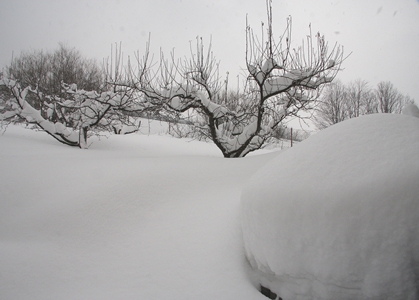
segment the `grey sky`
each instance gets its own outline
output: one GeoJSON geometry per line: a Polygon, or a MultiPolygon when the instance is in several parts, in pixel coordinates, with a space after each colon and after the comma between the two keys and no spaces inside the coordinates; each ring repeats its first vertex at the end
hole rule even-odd
{"type": "MultiPolygon", "coordinates": [[[[110,44],[122,42],[124,54],[131,55],[136,50],[142,51],[151,31],[151,49],[157,56],[160,46],[167,54],[174,46],[179,56],[187,55],[189,50],[189,41],[194,41],[196,36],[202,36],[207,43],[212,35],[213,52],[221,62],[221,73],[229,72],[232,81],[245,65],[245,19],[247,13],[250,25],[259,33],[261,21],[266,22],[265,0],[215,0],[211,1],[189,0],[75,0],[71,1],[57,0],[0,0],[0,38],[0,66],[4,67],[11,59],[13,52],[16,57],[22,51],[33,49],[54,50],[60,41],[78,49],[87,57],[101,59],[110,55],[110,44]]],[[[346,69],[337,76],[344,82],[359,78],[367,80],[373,87],[380,81],[391,81],[402,93],[411,95],[419,104],[419,0],[273,0],[274,18],[274,34],[279,35],[284,29],[287,16],[291,15],[293,19],[293,40],[296,47],[308,32],[308,26],[311,22],[313,34],[318,31],[325,35],[331,46],[336,42],[344,46],[346,54],[353,53],[342,66],[346,69]]]]}

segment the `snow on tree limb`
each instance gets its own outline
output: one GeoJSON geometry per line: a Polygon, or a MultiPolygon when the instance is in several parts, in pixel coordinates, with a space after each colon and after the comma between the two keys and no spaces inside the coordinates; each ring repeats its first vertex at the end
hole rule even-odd
{"type": "Polygon", "coordinates": [[[201,103],[215,119],[221,118],[222,117],[230,113],[227,107],[218,104],[210,100],[208,96],[204,93],[200,91],[197,92],[197,97],[201,103]]]}
{"type": "Polygon", "coordinates": [[[19,83],[15,81],[4,78],[0,81],[0,85],[6,86],[12,93],[14,98],[11,101],[10,110],[0,115],[0,120],[7,120],[17,115],[25,120],[29,123],[33,123],[39,126],[43,130],[60,142],[70,146],[76,146],[82,148],[88,148],[88,138],[96,127],[100,128],[111,127],[113,128],[120,127],[117,133],[128,133],[137,131],[139,126],[131,122],[121,122],[122,115],[117,115],[120,110],[125,112],[142,110],[146,107],[142,105],[141,101],[135,102],[131,94],[124,92],[125,93],[106,91],[101,93],[93,91],[78,90],[75,84],[68,85],[63,83],[62,85],[67,98],[46,96],[35,89],[28,87],[22,89],[19,83]],[[41,100],[45,108],[45,118],[41,111],[34,108],[26,100],[27,93],[33,93],[41,100]]]}
{"type": "Polygon", "coordinates": [[[338,72],[343,61],[343,48],[335,45],[330,52],[324,37],[317,33],[313,38],[311,31],[305,43],[296,49],[291,47],[291,18],[287,18],[286,30],[276,42],[272,32],[272,8],[268,0],[268,24],[267,37],[257,38],[250,26],[246,24],[246,60],[247,72],[243,89],[237,92],[237,97],[232,101],[229,96],[228,85],[228,73],[226,79],[219,78],[218,69],[219,63],[212,54],[210,41],[208,49],[204,49],[203,39],[197,36],[196,47],[191,47],[191,54],[189,58],[177,59],[173,51],[167,59],[161,51],[159,67],[152,69],[147,48],[143,60],[137,59],[138,66],[127,68],[139,70],[138,74],[130,73],[129,78],[124,85],[132,87],[145,94],[148,102],[170,111],[185,115],[189,124],[202,135],[211,139],[222,152],[225,157],[242,157],[253,151],[262,148],[273,132],[289,116],[298,116],[298,111],[311,109],[318,96],[317,89],[324,84],[331,82],[338,72]]]}
{"type": "Polygon", "coordinates": [[[69,128],[60,123],[56,124],[43,118],[40,112],[32,107],[25,99],[29,91],[34,91],[27,87],[23,90],[16,81],[5,79],[0,79],[0,85],[4,85],[10,89],[15,99],[14,106],[13,104],[14,111],[9,113],[12,114],[19,115],[20,117],[25,119],[28,123],[34,123],[53,137],[62,143],[72,146],[79,146],[78,134],[69,128]]]}

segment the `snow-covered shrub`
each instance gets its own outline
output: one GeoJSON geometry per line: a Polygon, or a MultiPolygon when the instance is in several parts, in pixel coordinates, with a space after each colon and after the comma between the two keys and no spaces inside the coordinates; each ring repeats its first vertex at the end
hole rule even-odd
{"type": "Polygon", "coordinates": [[[374,114],[345,121],[320,132],[292,148],[280,153],[277,157],[253,176],[242,193],[241,214],[245,253],[254,271],[253,275],[259,283],[285,300],[292,299],[419,299],[419,120],[408,116],[389,114],[374,114]]]}

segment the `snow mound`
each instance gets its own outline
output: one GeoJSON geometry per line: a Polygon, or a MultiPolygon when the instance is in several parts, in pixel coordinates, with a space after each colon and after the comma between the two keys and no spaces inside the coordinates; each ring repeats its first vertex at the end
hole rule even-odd
{"type": "Polygon", "coordinates": [[[410,103],[405,106],[404,107],[402,111],[403,116],[404,115],[408,115],[412,116],[417,117],[419,118],[419,109],[414,103],[410,103]]]}
{"type": "Polygon", "coordinates": [[[252,275],[258,283],[270,289],[284,299],[419,299],[419,119],[403,115],[375,114],[345,121],[322,131],[296,146],[281,153],[252,177],[243,191],[241,199],[241,215],[245,252],[254,271],[252,275]]]}

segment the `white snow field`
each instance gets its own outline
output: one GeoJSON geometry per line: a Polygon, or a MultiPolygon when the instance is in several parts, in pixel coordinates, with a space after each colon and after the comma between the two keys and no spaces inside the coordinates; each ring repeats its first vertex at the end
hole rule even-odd
{"type": "Polygon", "coordinates": [[[239,218],[240,193],[247,179],[262,165],[274,157],[275,153],[254,156],[242,159],[224,159],[214,144],[178,139],[160,134],[168,129],[155,122],[150,131],[145,120],[142,134],[104,137],[92,144],[87,151],[60,144],[43,132],[38,132],[10,125],[0,140],[0,300],[42,300],[73,299],[77,300],[136,299],[212,299],[266,299],[251,282],[247,274],[239,218]]]}
{"type": "Polygon", "coordinates": [[[270,288],[285,300],[306,299],[416,299],[418,239],[419,119],[410,116],[376,115],[345,122],[317,134],[291,149],[279,152],[259,151],[263,154],[239,159],[225,159],[213,144],[174,138],[162,134],[168,130],[164,123],[143,123],[142,133],[123,136],[114,135],[93,141],[88,151],[61,145],[45,133],[10,125],[0,139],[0,300],[99,299],[173,299],[232,300],[268,299],[259,292],[260,284],[270,288]],[[253,264],[260,271],[252,271],[245,254],[253,264]]]}
{"type": "Polygon", "coordinates": [[[246,185],[242,194],[241,215],[246,256],[254,269],[253,280],[260,283],[285,300],[312,299],[393,299],[408,300],[419,299],[419,119],[408,115],[376,114],[349,120],[330,127],[292,148],[281,152],[278,156],[255,173],[246,185]]]}

